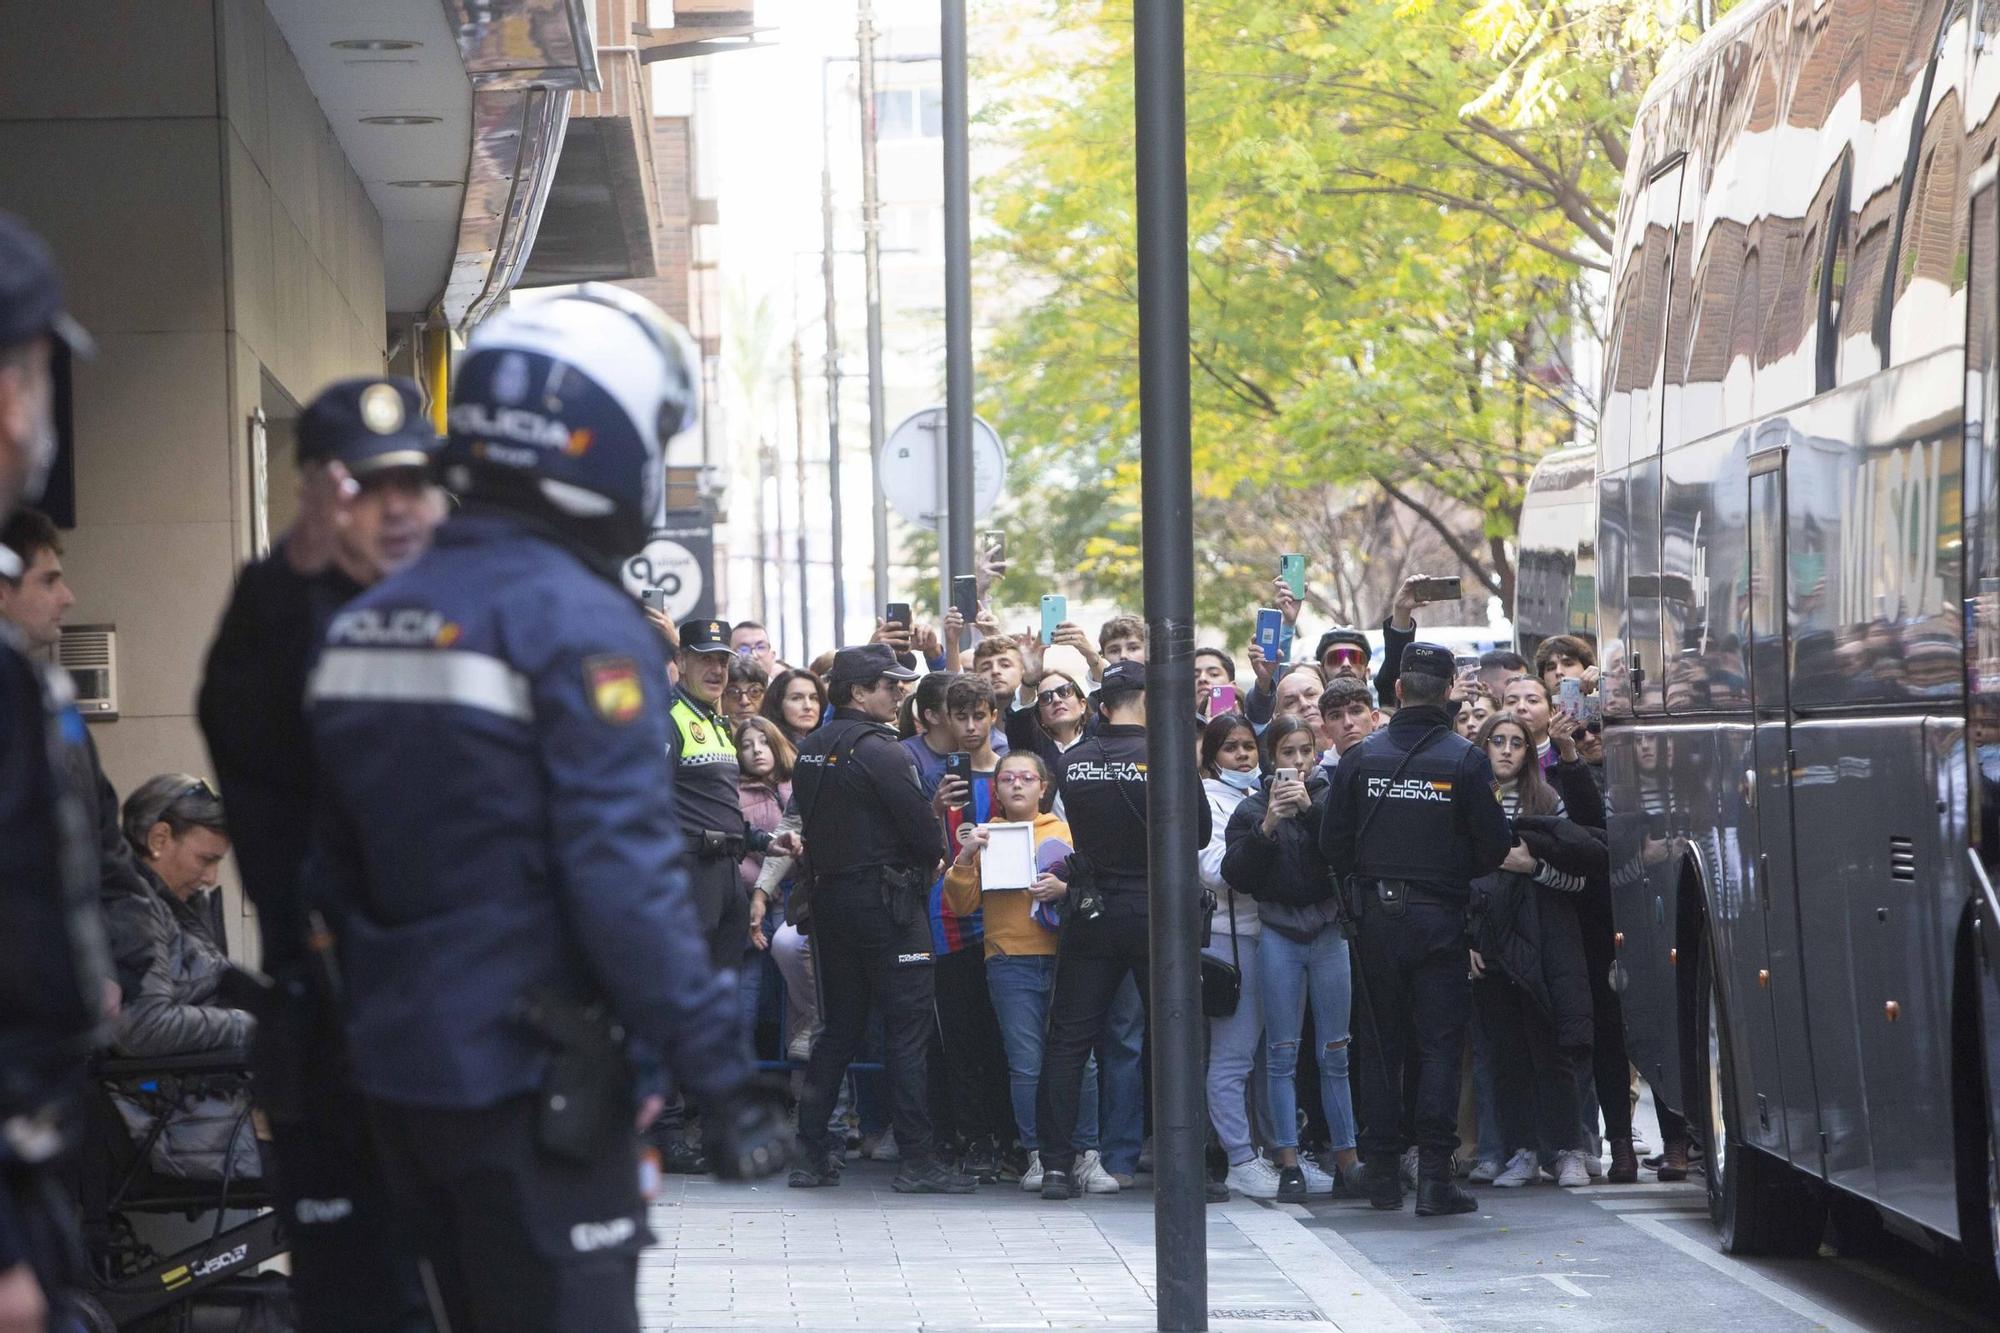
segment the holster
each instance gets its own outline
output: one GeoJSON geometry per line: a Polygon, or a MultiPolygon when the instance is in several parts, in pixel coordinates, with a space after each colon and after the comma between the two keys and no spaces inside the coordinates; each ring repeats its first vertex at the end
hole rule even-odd
{"type": "Polygon", "coordinates": [[[884,906],[892,924],[899,928],[907,928],[916,920],[927,915],[928,884],[924,883],[924,874],[914,867],[882,867],[879,873],[881,890],[884,906]]]}
{"type": "Polygon", "coordinates": [[[538,1146],[555,1156],[582,1164],[597,1160],[607,1137],[630,1125],[634,1100],[625,1032],[603,1003],[588,1001],[548,988],[538,988],[516,1005],[516,1018],[551,1054],[539,1094],[536,1128],[538,1146]]]}

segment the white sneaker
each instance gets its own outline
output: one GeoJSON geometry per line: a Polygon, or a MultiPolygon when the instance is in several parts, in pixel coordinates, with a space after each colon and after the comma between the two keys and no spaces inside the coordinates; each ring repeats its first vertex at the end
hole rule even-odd
{"type": "Polygon", "coordinates": [[[1030,1150],[1027,1167],[1020,1180],[1020,1187],[1023,1192],[1038,1193],[1043,1185],[1044,1171],[1039,1150],[1030,1150]]]}
{"type": "Polygon", "coordinates": [[[1225,1183],[1233,1190],[1249,1198],[1275,1199],[1279,1186],[1279,1173],[1277,1168],[1263,1156],[1254,1156],[1250,1161],[1229,1167],[1225,1183]]]}
{"type": "Polygon", "coordinates": [[[1120,1192],[1121,1184],[1103,1167],[1099,1152],[1094,1150],[1084,1153],[1078,1161],[1074,1174],[1075,1180],[1085,1194],[1114,1194],[1120,1192]]]}
{"type": "Polygon", "coordinates": [[[1333,1194],[1335,1181],[1332,1176],[1322,1169],[1306,1154],[1300,1153],[1298,1163],[1303,1176],[1308,1194],[1333,1194]]]}
{"type": "Polygon", "coordinates": [[[1498,1188],[1515,1188],[1525,1186],[1534,1182],[1539,1172],[1539,1165],[1535,1152],[1530,1149],[1520,1149],[1514,1153],[1505,1166],[1492,1182],[1498,1188]]]}
{"type": "Polygon", "coordinates": [[[1589,1180],[1593,1182],[1602,1182],[1605,1174],[1605,1169],[1601,1153],[1585,1150],[1582,1155],[1589,1180]]]}
{"type": "Polygon", "coordinates": [[[1482,1184],[1492,1184],[1505,1168],[1505,1163],[1493,1158],[1481,1158],[1473,1167],[1468,1178],[1471,1183],[1482,1184]]]}
{"type": "Polygon", "coordinates": [[[1586,1153],[1581,1150],[1564,1150],[1558,1154],[1558,1164],[1557,1184],[1562,1187],[1573,1188],[1589,1185],[1591,1179],[1586,1166],[1586,1153]]]}

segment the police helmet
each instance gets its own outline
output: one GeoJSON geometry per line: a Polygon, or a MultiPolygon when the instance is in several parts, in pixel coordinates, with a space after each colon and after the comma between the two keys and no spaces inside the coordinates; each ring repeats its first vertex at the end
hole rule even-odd
{"type": "Polygon", "coordinates": [[[557,298],[513,307],[489,319],[474,332],[458,368],[441,467],[446,485],[463,497],[535,513],[598,554],[617,561],[639,550],[664,519],[664,453],[666,441],[693,425],[698,415],[698,362],[686,334],[649,301],[621,288],[589,282],[557,298]]]}

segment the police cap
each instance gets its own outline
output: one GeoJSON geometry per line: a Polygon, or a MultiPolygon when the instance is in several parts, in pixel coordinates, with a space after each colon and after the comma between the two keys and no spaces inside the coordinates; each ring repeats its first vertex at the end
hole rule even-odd
{"type": "Polygon", "coordinates": [[[691,619],[681,623],[677,630],[681,651],[687,651],[728,655],[733,652],[729,642],[731,635],[730,626],[725,622],[713,619],[691,619]]]}
{"type": "Polygon", "coordinates": [[[1413,642],[1405,646],[1401,659],[1401,672],[1405,674],[1424,674],[1449,680],[1454,675],[1456,660],[1451,650],[1440,645],[1424,642],[1413,642]]]}
{"type": "Polygon", "coordinates": [[[0,347],[13,346],[47,334],[80,356],[89,357],[95,350],[89,335],[64,309],[61,279],[50,252],[41,238],[13,215],[0,211],[0,347]]]}
{"type": "Polygon", "coordinates": [[[828,685],[853,684],[866,684],[885,676],[899,680],[916,679],[916,671],[902,666],[888,644],[872,643],[865,645],[837,650],[829,675],[828,685]]]}
{"type": "Polygon", "coordinates": [[[419,390],[413,380],[380,376],[343,379],[325,388],[303,411],[296,426],[299,464],[337,461],[356,477],[399,467],[427,468],[441,445],[423,412],[419,390]]]}
{"type": "Polygon", "coordinates": [[[1143,663],[1131,660],[1123,660],[1112,663],[1105,668],[1100,685],[1100,695],[1107,698],[1117,695],[1145,690],[1146,686],[1146,669],[1143,663]]]}

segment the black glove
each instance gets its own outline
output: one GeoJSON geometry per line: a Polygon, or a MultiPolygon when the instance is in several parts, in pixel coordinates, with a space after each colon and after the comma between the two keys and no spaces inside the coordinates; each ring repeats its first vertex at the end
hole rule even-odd
{"type": "Polygon", "coordinates": [[[785,1091],[767,1081],[754,1080],[714,1100],[703,1120],[708,1129],[704,1136],[710,1168],[722,1180],[747,1180],[767,1177],[786,1170],[799,1155],[796,1139],[787,1121],[785,1091]]]}

